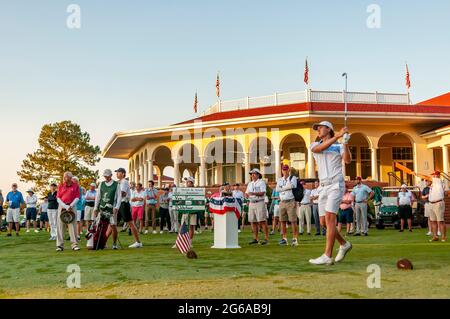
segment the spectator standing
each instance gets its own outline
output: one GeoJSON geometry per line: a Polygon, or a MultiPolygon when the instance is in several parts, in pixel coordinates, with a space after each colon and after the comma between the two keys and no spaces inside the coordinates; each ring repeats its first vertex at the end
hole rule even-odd
{"type": "Polygon", "coordinates": [[[407,220],[408,228],[411,233],[412,231],[412,204],[415,199],[413,193],[408,190],[407,191],[407,186],[408,185],[404,184],[401,186],[401,190],[398,194],[398,211],[401,221],[401,223],[399,232],[403,232],[404,230],[404,226],[405,220],[407,220]]]}
{"type": "Polygon", "coordinates": [[[131,200],[132,218],[134,223],[136,224],[136,221],[139,220],[139,233],[141,234],[143,233],[144,223],[144,218],[145,202],[147,197],[147,193],[145,189],[144,190],[141,183],[137,183],[136,185],[136,189],[131,193],[131,200]]]}
{"type": "Polygon", "coordinates": [[[166,227],[166,230],[170,230],[171,226],[171,223],[169,209],[169,204],[170,200],[169,195],[169,188],[164,188],[164,192],[159,198],[159,202],[160,224],[160,234],[163,234],[166,227]]]}
{"type": "Polygon", "coordinates": [[[145,234],[149,233],[148,232],[148,227],[150,218],[151,216],[152,224],[152,233],[155,234],[157,233],[156,228],[156,207],[158,196],[158,191],[154,186],[154,182],[155,181],[151,180],[148,183],[148,187],[146,190],[146,195],[145,218],[145,234]]]}
{"type": "Polygon", "coordinates": [[[303,180],[301,183],[304,187],[304,191],[302,200],[299,204],[299,208],[298,212],[299,222],[300,235],[304,235],[304,223],[306,219],[307,230],[307,234],[311,236],[311,214],[312,216],[311,207],[311,190],[305,187],[307,185],[306,184],[303,180]]]}
{"type": "Polygon", "coordinates": [[[293,229],[292,232],[293,236],[292,241],[292,246],[298,246],[298,229],[296,207],[296,203],[294,194],[292,190],[297,187],[297,179],[295,175],[290,176],[290,169],[288,165],[282,165],[282,176],[277,181],[276,190],[279,194],[280,199],[279,208],[280,212],[281,230],[282,238],[278,245],[288,245],[287,234],[286,230],[288,220],[291,224],[293,229]]]}
{"type": "Polygon", "coordinates": [[[27,192],[28,194],[25,200],[26,204],[26,232],[29,233],[30,231],[30,224],[32,221],[34,228],[34,232],[37,233],[40,231],[37,228],[37,201],[38,201],[37,197],[32,189],[29,189],[27,192]]]}
{"type": "Polygon", "coordinates": [[[353,187],[352,194],[354,196],[354,200],[355,204],[354,204],[356,216],[356,231],[354,236],[362,236],[360,235],[368,236],[368,201],[372,198],[374,194],[371,188],[364,184],[362,184],[362,179],[359,175],[356,179],[357,184],[353,187]]]}
{"type": "Polygon", "coordinates": [[[43,229],[47,232],[49,232],[49,228],[48,209],[48,198],[46,197],[45,196],[43,202],[39,205],[40,225],[40,230],[44,230],[43,229]]]}
{"type": "Polygon", "coordinates": [[[233,197],[236,198],[237,201],[241,208],[241,219],[240,219],[238,224],[239,228],[238,233],[239,231],[240,233],[244,226],[246,214],[244,210],[245,195],[244,194],[241,190],[241,185],[238,183],[236,183],[233,188],[234,188],[232,194],[233,192],[233,197]]]}
{"type": "Polygon", "coordinates": [[[272,197],[271,195],[272,202],[271,207],[273,212],[272,225],[272,230],[269,235],[274,235],[276,231],[280,229],[280,224],[279,220],[280,212],[279,207],[280,197],[279,192],[277,192],[275,188],[272,192],[272,197]]]}
{"type": "Polygon", "coordinates": [[[50,186],[50,192],[47,194],[48,204],[47,212],[50,226],[50,239],[48,240],[56,240],[57,234],[57,221],[58,209],[57,190],[57,186],[54,182],[50,186]]]}
{"type": "Polygon", "coordinates": [[[10,237],[14,223],[16,234],[16,236],[19,236],[20,224],[19,226],[20,209],[21,205],[25,203],[22,193],[18,191],[17,183],[12,183],[12,190],[7,194],[6,199],[8,206],[6,220],[8,224],[8,232],[6,236],[10,237]]]}
{"type": "Polygon", "coordinates": [[[351,231],[351,225],[353,222],[353,213],[354,215],[353,208],[354,197],[352,193],[352,192],[349,191],[347,187],[346,188],[345,193],[343,196],[340,206],[339,216],[338,223],[338,232],[341,232],[342,228],[342,225],[346,225],[346,234],[349,235],[351,231]]]}
{"type": "Polygon", "coordinates": [[[265,203],[266,189],[266,183],[262,179],[262,175],[258,169],[254,169],[250,171],[252,181],[247,185],[246,195],[249,199],[249,210],[248,217],[250,222],[252,226],[253,234],[253,241],[249,244],[258,244],[265,245],[269,243],[268,235],[269,236],[267,224],[267,208],[265,203]],[[258,241],[259,226],[263,228],[265,239],[261,241],[258,241]]]}
{"type": "Polygon", "coordinates": [[[421,192],[421,198],[423,202],[424,206],[424,215],[427,219],[428,225],[428,229],[427,236],[431,236],[433,234],[432,229],[432,224],[430,218],[431,205],[429,201],[429,198],[430,188],[432,184],[432,180],[426,180],[426,185],[421,192]]]}
{"type": "Polygon", "coordinates": [[[96,187],[96,183],[92,182],[94,183],[91,183],[89,189],[86,193],[85,198],[85,203],[84,218],[85,226],[89,228],[92,223],[93,223],[94,219],[93,213],[95,204],[96,194],[97,194],[96,187]]]}
{"type": "Polygon", "coordinates": [[[176,210],[174,209],[173,208],[173,195],[175,188],[176,190],[176,185],[174,184],[172,184],[169,189],[168,197],[169,199],[169,212],[171,223],[171,228],[170,232],[177,233],[178,233],[179,223],[178,218],[178,214],[176,210]]]}
{"type": "Polygon", "coordinates": [[[445,186],[440,178],[440,171],[435,171],[432,175],[432,185],[430,188],[429,200],[430,204],[430,218],[432,225],[433,239],[432,237],[431,241],[439,241],[439,235],[441,235],[441,241],[444,242],[446,241],[446,227],[444,218],[445,208],[444,195],[445,197],[445,186]],[[438,233],[440,229],[440,234],[438,233]]]}

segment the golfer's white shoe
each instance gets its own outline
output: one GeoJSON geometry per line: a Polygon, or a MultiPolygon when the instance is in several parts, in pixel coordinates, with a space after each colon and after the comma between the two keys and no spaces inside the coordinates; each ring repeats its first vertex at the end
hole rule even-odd
{"type": "Polygon", "coordinates": [[[154,230],[153,229],[152,234],[157,234],[157,232],[158,231],[154,230]]]}
{"type": "Polygon", "coordinates": [[[129,248],[141,248],[143,246],[142,243],[136,242],[135,243],[129,246],[129,248]]]}
{"type": "Polygon", "coordinates": [[[333,259],[329,257],[324,254],[324,255],[321,256],[315,259],[310,259],[309,262],[314,265],[332,265],[333,263],[333,259]]]}
{"type": "Polygon", "coordinates": [[[432,234],[431,230],[430,232],[429,230],[426,234],[426,236],[431,236],[432,234]]]}
{"type": "Polygon", "coordinates": [[[351,243],[347,241],[344,245],[341,245],[338,251],[338,253],[335,259],[335,262],[339,262],[343,260],[348,252],[352,249],[352,245],[351,243]]]}

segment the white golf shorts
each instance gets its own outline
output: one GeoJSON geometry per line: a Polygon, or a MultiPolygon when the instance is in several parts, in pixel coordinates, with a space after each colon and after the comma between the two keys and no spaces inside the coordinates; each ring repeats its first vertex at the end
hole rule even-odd
{"type": "Polygon", "coordinates": [[[84,220],[89,221],[95,220],[94,219],[94,214],[93,216],[94,208],[95,207],[87,206],[86,205],[85,210],[84,220]]]}
{"type": "Polygon", "coordinates": [[[77,217],[77,222],[80,222],[81,221],[82,211],[81,210],[77,210],[76,219],[77,217]]]}
{"type": "Polygon", "coordinates": [[[326,212],[337,214],[338,213],[341,201],[345,192],[345,182],[343,181],[341,182],[337,182],[329,185],[323,186],[319,186],[319,201],[318,206],[319,216],[325,216],[326,212]]]}
{"type": "Polygon", "coordinates": [[[14,208],[16,209],[10,208],[8,208],[7,211],[6,221],[9,223],[17,223],[19,222],[20,212],[20,208],[14,208]]]}

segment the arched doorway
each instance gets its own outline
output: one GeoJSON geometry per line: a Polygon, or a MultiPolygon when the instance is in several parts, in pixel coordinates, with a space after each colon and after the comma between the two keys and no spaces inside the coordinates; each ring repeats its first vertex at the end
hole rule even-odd
{"type": "MultiPolygon", "coordinates": [[[[168,147],[164,146],[160,146],[155,149],[155,150],[152,155],[152,159],[155,167],[158,167],[159,177],[158,175],[158,180],[163,177],[166,171],[166,168],[171,167],[170,175],[167,176],[173,178],[173,170],[174,164],[172,158],[171,151],[168,147]]],[[[162,184],[164,184],[164,177],[161,183],[162,184]]]]}
{"type": "Polygon", "coordinates": [[[252,141],[250,145],[249,150],[250,163],[251,169],[258,168],[261,172],[264,178],[271,182],[275,181],[275,174],[276,170],[275,165],[275,157],[273,145],[270,139],[263,136],[259,136],[252,141]]]}
{"type": "Polygon", "coordinates": [[[371,163],[371,150],[369,142],[366,136],[361,133],[353,133],[349,142],[349,146],[352,157],[352,162],[346,165],[346,176],[349,176],[351,180],[355,180],[357,176],[361,176],[364,179],[372,178],[371,163]]]}
{"type": "Polygon", "coordinates": [[[305,142],[301,136],[297,134],[288,134],[282,141],[280,146],[281,152],[281,162],[287,164],[295,169],[298,174],[298,177],[302,178],[306,178],[307,156],[307,150],[305,142]]]}
{"type": "Polygon", "coordinates": [[[219,139],[209,143],[205,149],[206,177],[206,181],[207,185],[219,185],[225,182],[233,183],[238,182],[242,182],[244,179],[244,174],[242,169],[242,165],[244,162],[244,154],[242,145],[238,141],[231,139],[219,139]]]}
{"type": "Polygon", "coordinates": [[[414,184],[414,180],[412,175],[406,173],[394,165],[398,163],[414,171],[414,163],[413,146],[410,138],[405,134],[399,132],[397,133],[387,133],[381,137],[378,143],[379,154],[378,155],[380,162],[381,181],[387,182],[391,185],[401,185],[403,182],[410,186],[414,184]]]}

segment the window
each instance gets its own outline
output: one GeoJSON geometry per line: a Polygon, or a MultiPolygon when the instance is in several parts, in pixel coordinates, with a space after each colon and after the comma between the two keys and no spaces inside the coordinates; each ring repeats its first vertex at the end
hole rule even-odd
{"type": "Polygon", "coordinates": [[[393,147],[392,150],[392,156],[393,160],[413,160],[412,148],[410,147],[393,147]]]}
{"type": "Polygon", "coordinates": [[[361,161],[370,161],[371,159],[371,149],[367,147],[361,147],[360,149],[361,157],[361,161]]]}

